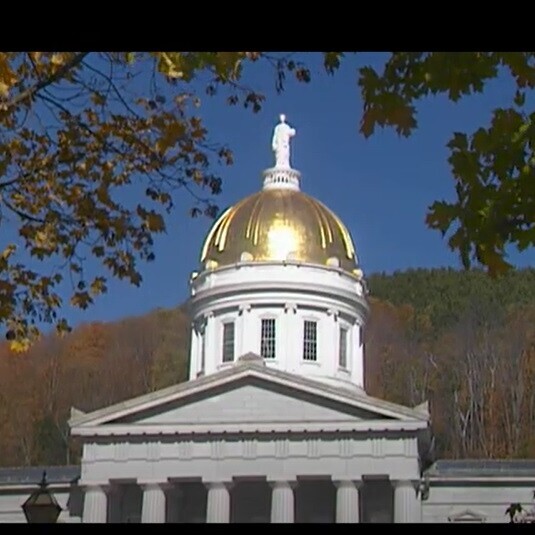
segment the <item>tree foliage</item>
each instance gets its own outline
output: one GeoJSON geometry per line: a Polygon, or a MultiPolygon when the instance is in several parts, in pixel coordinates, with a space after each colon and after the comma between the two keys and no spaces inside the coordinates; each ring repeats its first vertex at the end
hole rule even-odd
{"type": "Polygon", "coordinates": [[[367,390],[370,394],[408,405],[414,406],[426,400],[430,401],[432,422],[439,455],[456,458],[496,458],[533,457],[535,453],[535,435],[532,430],[535,423],[535,297],[533,282],[534,270],[513,271],[497,279],[490,278],[480,271],[428,270],[420,269],[389,275],[380,274],[371,276],[369,281],[372,298],[372,315],[366,330],[366,370],[367,390]]]}
{"type": "Polygon", "coordinates": [[[364,108],[360,132],[369,137],[377,126],[394,128],[400,135],[409,136],[418,127],[416,104],[427,96],[442,95],[455,102],[467,96],[483,92],[488,83],[500,75],[512,77],[515,88],[509,107],[493,110],[489,126],[482,125],[472,133],[455,132],[447,145],[450,151],[449,162],[455,184],[456,199],[452,202],[437,201],[430,207],[427,217],[427,225],[449,236],[448,245],[459,254],[464,266],[469,268],[474,262],[487,268],[492,275],[500,274],[512,267],[506,261],[507,245],[514,245],[521,251],[535,244],[535,111],[531,110],[525,98],[535,87],[535,52],[478,52],[446,53],[395,52],[390,55],[381,72],[366,66],[359,71],[364,108]]]}
{"type": "Polygon", "coordinates": [[[4,466],[50,464],[70,464],[78,461],[78,445],[70,438],[67,423],[72,406],[84,411],[93,410],[183,381],[187,378],[189,339],[189,322],[183,311],[179,308],[174,310],[158,310],[141,317],[128,318],[114,323],[94,323],[82,325],[62,337],[56,334],[45,335],[30,348],[23,359],[5,358],[10,352],[6,341],[0,348],[0,424],[2,431],[0,438],[0,464],[4,466]]]}
{"type": "Polygon", "coordinates": [[[233,156],[227,147],[211,141],[199,113],[201,88],[211,95],[226,87],[229,101],[259,110],[261,96],[238,84],[243,62],[258,60],[259,53],[184,53],[164,52],[142,53],[32,52],[28,53],[0,53],[0,227],[14,235],[0,250],[0,323],[4,324],[14,349],[23,351],[38,333],[38,323],[54,323],[59,331],[68,331],[68,325],[58,314],[62,301],[61,284],[67,282],[71,287],[70,304],[85,309],[96,296],[106,291],[107,278],[111,275],[138,285],[141,281],[138,262],[154,260],[153,235],[166,231],[165,216],[172,208],[178,191],[188,191],[193,197],[192,214],[216,214],[213,196],[221,190],[221,179],[214,173],[218,163],[230,164],[233,156]],[[88,257],[99,259],[101,270],[84,269],[88,257]],[[128,203],[129,190],[134,201],[128,203]]]}

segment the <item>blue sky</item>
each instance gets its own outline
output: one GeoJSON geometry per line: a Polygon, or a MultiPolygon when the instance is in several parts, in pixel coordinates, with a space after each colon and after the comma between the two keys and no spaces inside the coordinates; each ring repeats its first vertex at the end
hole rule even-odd
{"type": "MultiPolygon", "coordinates": [[[[226,105],[221,98],[204,98],[199,112],[214,140],[228,143],[234,152],[235,164],[223,170],[223,193],[216,199],[221,209],[260,189],[262,171],[274,163],[269,142],[280,112],[286,113],[288,122],[298,130],[292,144],[292,164],[302,172],[302,189],[323,202],[339,215],[351,232],[365,273],[422,267],[459,266],[458,261],[438,232],[427,229],[424,220],[427,207],[435,200],[453,197],[453,183],[448,169],[446,144],[454,131],[472,131],[479,126],[489,124],[491,109],[511,102],[513,90],[510,80],[501,78],[490,84],[485,93],[454,104],[441,97],[426,100],[418,108],[419,130],[408,139],[399,137],[392,131],[379,131],[367,141],[358,131],[362,106],[357,79],[357,68],[367,63],[378,64],[385,55],[368,53],[348,58],[334,77],[323,73],[319,58],[302,56],[312,65],[312,84],[300,84],[289,79],[283,94],[276,94],[272,72],[258,64],[246,71],[244,81],[262,90],[268,97],[260,113],[226,105]]],[[[173,307],[187,300],[189,275],[197,266],[202,241],[212,222],[206,218],[191,219],[187,212],[192,203],[185,192],[169,222],[167,233],[156,240],[154,262],[140,266],[144,281],[140,289],[119,281],[110,281],[108,294],[100,298],[87,311],[79,311],[67,305],[64,312],[73,324],[89,321],[107,321],[147,312],[158,307],[173,307]]],[[[535,259],[535,252],[510,256],[517,266],[531,265],[535,259]]]]}

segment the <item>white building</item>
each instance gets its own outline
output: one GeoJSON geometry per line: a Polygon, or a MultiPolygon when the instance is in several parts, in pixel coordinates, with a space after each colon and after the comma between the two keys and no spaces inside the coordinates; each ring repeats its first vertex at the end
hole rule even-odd
{"type": "MultiPolygon", "coordinates": [[[[364,390],[362,329],[368,313],[365,282],[349,231],[332,211],[300,190],[300,173],[290,166],[289,140],[295,133],[282,116],[273,138],[276,165],[264,172],[263,190],[242,200],[222,214],[211,229],[202,248],[200,269],[191,276],[192,336],[189,381],[87,414],[72,409],[71,432],[83,442],[82,467],[66,467],[49,470],[50,485],[65,510],[59,520],[67,522],[326,522],[409,522],[506,521],[505,510],[511,501],[530,505],[535,481],[535,463],[520,463],[441,461],[430,467],[431,432],[426,404],[412,409],[372,398],[364,390]]],[[[20,506],[41,476],[36,469],[0,470],[0,520],[24,521],[20,506]]]]}

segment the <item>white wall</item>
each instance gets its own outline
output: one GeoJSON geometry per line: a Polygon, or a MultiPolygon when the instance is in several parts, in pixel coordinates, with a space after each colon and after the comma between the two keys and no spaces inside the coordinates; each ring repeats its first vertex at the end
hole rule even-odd
{"type": "Polygon", "coordinates": [[[495,479],[493,484],[488,481],[479,483],[475,486],[459,482],[450,482],[447,487],[444,481],[440,482],[440,486],[431,484],[428,500],[423,502],[423,522],[435,523],[450,522],[449,517],[455,517],[467,512],[475,517],[480,517],[482,521],[491,523],[502,522],[509,522],[509,517],[504,513],[511,503],[520,503],[525,507],[529,508],[533,507],[533,491],[535,487],[535,481],[516,484],[509,482],[500,482],[495,479]]]}

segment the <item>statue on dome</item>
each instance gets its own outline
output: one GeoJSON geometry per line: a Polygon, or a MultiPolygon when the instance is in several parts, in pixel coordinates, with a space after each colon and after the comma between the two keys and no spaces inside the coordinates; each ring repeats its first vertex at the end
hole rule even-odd
{"type": "Polygon", "coordinates": [[[276,159],[275,168],[291,168],[290,163],[290,138],[296,135],[296,130],[290,127],[286,122],[286,116],[283,114],[280,115],[280,123],[275,127],[272,142],[272,148],[275,154],[275,161],[276,159]]]}

